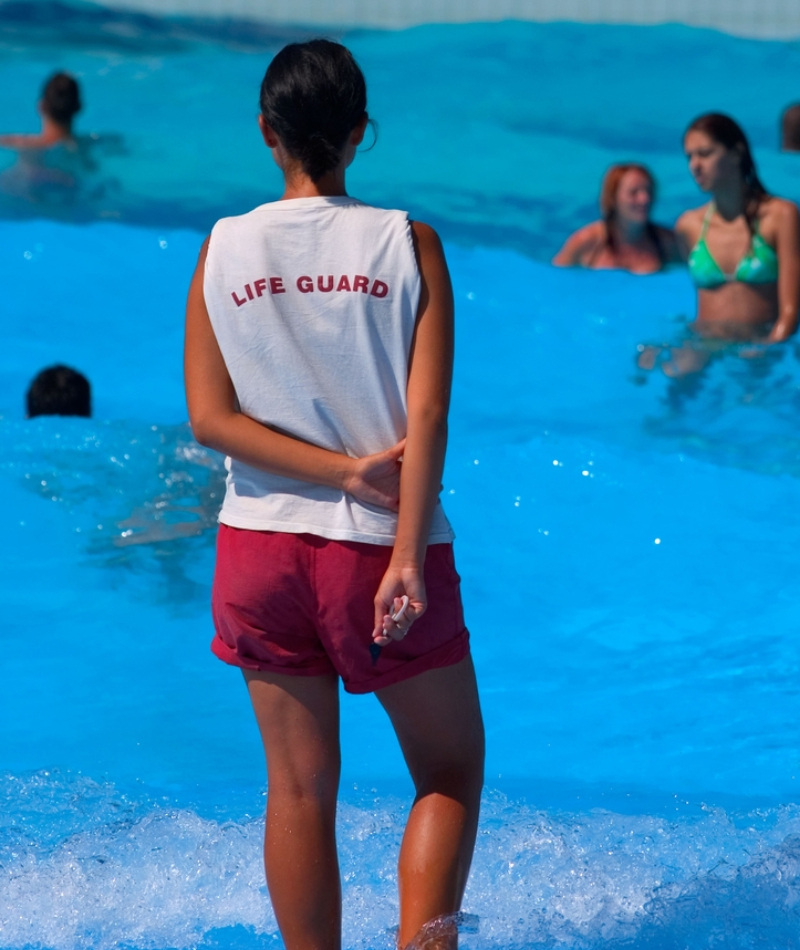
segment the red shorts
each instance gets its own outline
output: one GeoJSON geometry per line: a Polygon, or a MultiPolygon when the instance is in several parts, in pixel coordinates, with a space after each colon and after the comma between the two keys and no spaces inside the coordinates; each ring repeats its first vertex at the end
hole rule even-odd
{"type": "Polygon", "coordinates": [[[211,646],[214,654],[225,662],[247,669],[302,676],[337,673],[350,693],[368,693],[432,669],[459,663],[469,652],[469,636],[464,624],[459,580],[450,543],[429,545],[423,570],[429,604],[424,615],[411,626],[407,636],[378,650],[373,647],[374,598],[392,554],[392,547],[327,539],[312,535],[238,529],[220,524],[212,602],[212,610],[216,634],[211,646]]]}

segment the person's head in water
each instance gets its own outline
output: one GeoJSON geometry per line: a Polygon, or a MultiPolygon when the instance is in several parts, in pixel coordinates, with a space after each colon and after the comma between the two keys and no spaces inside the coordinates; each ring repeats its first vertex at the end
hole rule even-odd
{"type": "Polygon", "coordinates": [[[26,397],[27,418],[45,415],[76,416],[91,417],[91,394],[89,381],[80,372],[63,365],[56,365],[40,371],[30,384],[26,397]]]}
{"type": "Polygon", "coordinates": [[[712,193],[741,188],[745,207],[745,214],[749,227],[753,232],[760,203],[770,195],[759,179],[748,141],[741,127],[730,117],[717,113],[708,113],[697,118],[689,126],[684,136],[684,150],[688,160],[691,174],[702,191],[712,193]]]}
{"type": "Polygon", "coordinates": [[[315,183],[349,164],[357,146],[361,142],[368,119],[365,79],[351,53],[341,44],[321,39],[285,46],[270,63],[261,86],[260,99],[260,124],[264,138],[276,161],[288,178],[299,169],[315,183]]]}
{"type": "Polygon", "coordinates": [[[62,71],[51,76],[45,84],[40,102],[40,109],[41,113],[66,131],[71,131],[72,122],[74,117],[81,109],[80,91],[77,81],[70,75],[62,71]]]}
{"type": "Polygon", "coordinates": [[[613,164],[605,174],[601,188],[600,203],[602,217],[607,229],[609,239],[613,244],[613,234],[615,226],[624,228],[628,227],[641,228],[648,224],[655,195],[655,178],[645,166],[635,163],[613,164]]]}
{"type": "Polygon", "coordinates": [[[786,108],[782,114],[781,123],[781,146],[782,150],[796,152],[800,151],[800,104],[795,104],[786,108]]]}

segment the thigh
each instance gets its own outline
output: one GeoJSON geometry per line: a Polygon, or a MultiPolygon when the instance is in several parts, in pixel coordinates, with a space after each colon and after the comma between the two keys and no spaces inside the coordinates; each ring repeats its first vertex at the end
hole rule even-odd
{"type": "Polygon", "coordinates": [[[428,671],[377,691],[376,695],[390,717],[412,777],[418,788],[434,773],[451,772],[471,776],[479,782],[482,777],[484,754],[484,730],[472,658],[468,656],[457,664],[428,671]]]}
{"type": "Polygon", "coordinates": [[[338,678],[333,674],[309,677],[290,676],[261,671],[244,670],[244,674],[266,754],[270,793],[285,791],[295,795],[336,796],[340,767],[338,678]]]}

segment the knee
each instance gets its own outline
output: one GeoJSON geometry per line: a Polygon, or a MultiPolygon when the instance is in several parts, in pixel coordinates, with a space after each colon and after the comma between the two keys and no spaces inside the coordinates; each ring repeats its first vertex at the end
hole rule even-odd
{"type": "Polygon", "coordinates": [[[475,807],[479,804],[484,781],[484,751],[482,740],[477,746],[465,751],[461,755],[449,757],[441,761],[429,763],[423,768],[419,770],[414,778],[417,797],[422,797],[429,794],[442,794],[459,801],[468,807],[475,807]]]}

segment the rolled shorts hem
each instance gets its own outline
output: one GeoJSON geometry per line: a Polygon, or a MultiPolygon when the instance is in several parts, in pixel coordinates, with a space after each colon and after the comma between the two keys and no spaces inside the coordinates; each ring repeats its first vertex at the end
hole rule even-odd
{"type": "MultiPolygon", "coordinates": [[[[343,682],[345,691],[352,694],[366,694],[398,683],[434,669],[438,669],[457,664],[469,655],[469,632],[465,629],[461,635],[430,652],[414,659],[405,661],[395,668],[375,677],[354,683],[343,682]]],[[[408,635],[413,635],[413,625],[408,635]]]]}
{"type": "Polygon", "coordinates": [[[304,677],[320,676],[329,674],[338,675],[336,669],[330,661],[321,663],[316,667],[293,667],[265,662],[250,658],[244,657],[228,646],[219,636],[215,635],[211,642],[210,648],[212,653],[219,659],[229,665],[248,670],[259,672],[269,672],[283,675],[304,677]]]}
{"type": "Polygon", "coordinates": [[[322,664],[317,667],[288,667],[243,657],[230,648],[216,635],[211,643],[211,652],[226,664],[246,670],[298,677],[310,677],[328,675],[339,676],[346,692],[357,695],[370,693],[414,677],[430,670],[443,668],[459,663],[469,655],[469,631],[465,628],[462,634],[431,652],[407,661],[380,675],[353,683],[348,682],[341,677],[332,663],[322,664]]]}

